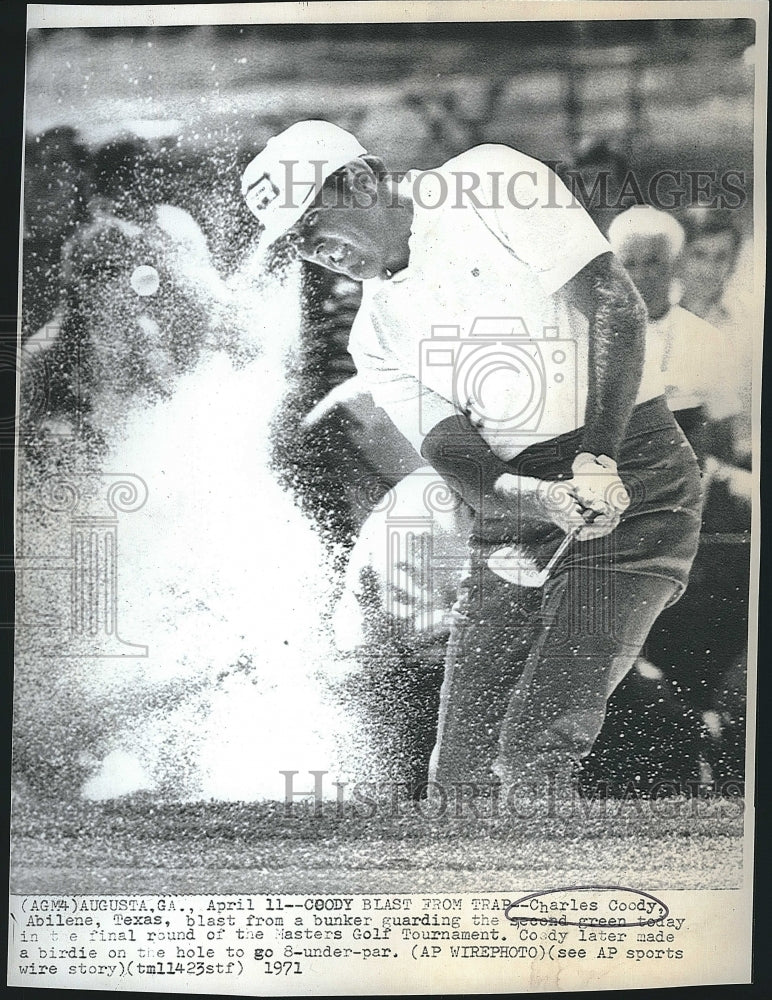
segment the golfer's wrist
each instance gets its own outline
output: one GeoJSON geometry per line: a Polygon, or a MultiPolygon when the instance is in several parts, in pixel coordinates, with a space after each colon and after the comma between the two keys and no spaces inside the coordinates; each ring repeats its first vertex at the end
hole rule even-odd
{"type": "Polygon", "coordinates": [[[524,517],[540,521],[545,520],[545,495],[549,492],[550,484],[543,480],[509,473],[505,473],[498,477],[493,487],[493,510],[499,509],[505,517],[524,517]]]}
{"type": "Polygon", "coordinates": [[[597,454],[587,451],[582,451],[574,459],[572,463],[572,471],[574,475],[588,468],[596,468],[600,467],[608,471],[617,472],[617,464],[614,459],[605,454],[597,454]]]}

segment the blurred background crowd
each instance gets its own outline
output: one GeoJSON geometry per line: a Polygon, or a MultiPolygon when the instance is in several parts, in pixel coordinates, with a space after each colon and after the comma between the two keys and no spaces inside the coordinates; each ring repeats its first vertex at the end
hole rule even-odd
{"type": "MultiPolygon", "coordinates": [[[[752,239],[754,23],[745,19],[478,24],[250,26],[36,31],[29,36],[24,199],[23,342],[55,337],[72,300],[67,261],[100,216],[144,223],[159,204],[179,205],[197,221],[221,276],[233,276],[254,246],[254,222],[240,201],[239,179],[245,165],[271,135],[301,118],[325,117],[349,129],[392,169],[431,168],[479,142],[503,142],[549,163],[570,183],[605,233],[630,206],[650,204],[677,224],[674,230],[660,220],[618,248],[648,303],[662,300],[661,320],[679,307],[715,326],[737,356],[744,390],[730,413],[711,408],[709,391],[673,406],[706,474],[703,540],[687,595],[659,619],[637,667],[613,696],[606,725],[583,773],[586,788],[602,780],[644,791],[663,782],[741,782],[744,771],[745,681],[751,511],[750,380],[754,288],[752,239]],[[671,172],[663,185],[652,186],[661,171],[671,172]]],[[[358,284],[303,264],[303,329],[290,398],[272,430],[275,470],[332,545],[347,554],[380,498],[424,463],[365,393],[350,390],[355,371],[345,345],[361,297],[358,284]]],[[[373,683],[374,718],[396,710],[409,720],[410,746],[400,748],[418,781],[433,743],[445,634],[436,628],[424,634],[390,630],[377,649],[379,680],[373,683]]]]}

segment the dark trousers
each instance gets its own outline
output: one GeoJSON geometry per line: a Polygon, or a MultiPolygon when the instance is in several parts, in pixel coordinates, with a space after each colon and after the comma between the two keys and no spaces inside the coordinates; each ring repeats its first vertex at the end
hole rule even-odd
{"type": "MultiPolygon", "coordinates": [[[[635,407],[619,457],[619,472],[631,495],[631,503],[614,532],[602,539],[574,543],[542,590],[505,582],[487,568],[487,556],[507,539],[493,536],[482,516],[470,540],[470,559],[454,610],[441,696],[437,739],[430,767],[430,779],[440,784],[460,782],[523,781],[557,770],[567,774],[575,762],[589,753],[604,721],[607,698],[632,666],[660,612],[681,597],[698,545],[701,510],[699,471],[692,451],[661,397],[635,407]]],[[[546,480],[570,479],[572,460],[581,449],[582,429],[527,448],[511,464],[514,473],[546,480]]],[[[555,525],[533,525],[524,518],[513,528],[510,539],[537,553],[542,565],[562,537],[555,525]]]]}
{"type": "MultiPolygon", "coordinates": [[[[483,549],[476,545],[455,606],[441,692],[437,742],[432,758],[431,779],[439,784],[533,781],[551,772],[568,773],[574,763],[589,752],[603,724],[608,697],[631,668],[656,618],[677,592],[677,583],[662,577],[568,563],[540,589],[522,588],[502,580],[485,567],[483,549]]],[[[576,545],[608,547],[610,541],[603,539],[576,545]]]]}

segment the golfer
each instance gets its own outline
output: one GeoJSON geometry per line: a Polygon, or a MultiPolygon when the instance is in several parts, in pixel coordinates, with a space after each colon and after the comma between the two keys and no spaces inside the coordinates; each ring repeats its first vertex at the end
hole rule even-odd
{"type": "Polygon", "coordinates": [[[701,506],[699,473],[694,455],[661,396],[642,393],[646,307],[604,236],[554,173],[540,162],[504,145],[478,145],[434,170],[392,174],[349,133],[326,121],[304,121],[273,138],[246,168],[241,185],[247,204],[262,226],[261,240],[268,248],[281,238],[305,259],[363,282],[363,295],[348,347],[376,403],[474,511],[475,520],[447,653],[431,779],[441,786],[542,789],[555,780],[568,785],[602,727],[608,696],[632,666],[658,614],[682,595],[697,547],[701,506]],[[568,532],[575,538],[540,590],[517,583],[518,552],[543,567],[568,532]]]}

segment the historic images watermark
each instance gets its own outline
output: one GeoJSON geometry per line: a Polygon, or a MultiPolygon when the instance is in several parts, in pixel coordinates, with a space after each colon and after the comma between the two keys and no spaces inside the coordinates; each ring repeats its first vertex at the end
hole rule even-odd
{"type": "Polygon", "coordinates": [[[281,209],[311,206],[316,195],[325,187],[324,208],[369,209],[379,200],[388,207],[396,207],[400,196],[398,184],[408,176],[412,178],[411,197],[422,209],[454,208],[462,209],[469,205],[479,210],[554,208],[621,211],[635,204],[647,204],[664,211],[676,211],[696,207],[706,209],[743,209],[749,200],[746,170],[731,167],[723,170],[662,168],[648,176],[629,169],[621,176],[613,170],[601,169],[590,174],[561,161],[543,161],[550,171],[520,170],[516,172],[457,170],[390,171],[391,192],[376,192],[355,176],[340,183],[329,183],[340,171],[326,175],[327,160],[302,160],[303,171],[297,171],[300,160],[280,160],[284,175],[262,177],[258,191],[258,208],[262,210],[275,200],[281,209]],[[561,181],[572,197],[567,202],[561,195],[561,181]],[[315,178],[310,181],[306,167],[310,163],[315,178]]]}
{"type": "Polygon", "coordinates": [[[311,770],[305,773],[289,769],[279,771],[278,781],[282,782],[284,816],[291,817],[323,816],[354,819],[403,818],[430,821],[470,818],[513,820],[563,819],[578,822],[614,818],[630,810],[659,817],[700,816],[718,821],[739,820],[744,812],[743,785],[741,779],[727,779],[720,782],[659,781],[643,794],[631,782],[628,788],[611,795],[605,782],[598,782],[591,795],[583,794],[559,781],[555,774],[546,774],[538,781],[525,781],[503,788],[496,783],[428,781],[418,790],[407,782],[384,779],[352,781],[334,777],[327,770],[311,770]]]}

